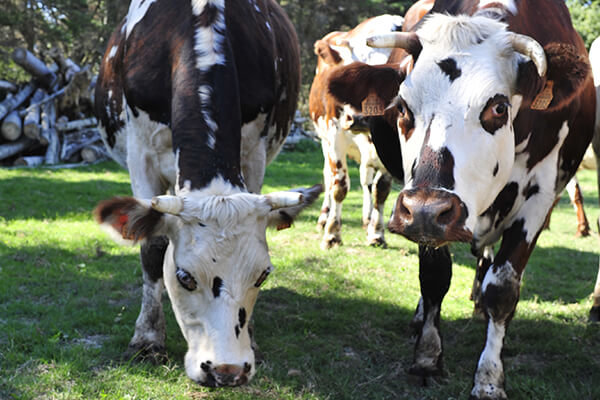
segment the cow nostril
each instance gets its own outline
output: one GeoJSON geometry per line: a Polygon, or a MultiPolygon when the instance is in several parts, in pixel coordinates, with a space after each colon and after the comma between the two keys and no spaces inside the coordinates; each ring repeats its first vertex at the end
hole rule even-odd
{"type": "Polygon", "coordinates": [[[409,201],[407,196],[402,196],[399,206],[399,210],[398,210],[403,217],[407,218],[412,216],[411,207],[411,203],[413,203],[409,201]]]}

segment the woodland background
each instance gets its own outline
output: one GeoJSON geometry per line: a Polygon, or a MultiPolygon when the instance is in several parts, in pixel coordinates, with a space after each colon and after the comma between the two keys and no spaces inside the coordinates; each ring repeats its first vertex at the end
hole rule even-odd
{"type": "MultiPolygon", "coordinates": [[[[56,46],[60,47],[66,55],[79,65],[90,65],[96,73],[109,35],[128,10],[129,2],[124,0],[1,0],[0,5],[0,78],[17,83],[29,81],[30,76],[11,61],[12,50],[17,47],[24,47],[43,59],[48,58],[45,53],[50,49],[56,46]]],[[[313,42],[332,30],[348,30],[366,18],[379,14],[388,13],[403,15],[414,1],[408,0],[279,0],[295,25],[301,44],[303,76],[303,89],[300,101],[303,108],[314,71],[316,59],[313,52],[313,42]]],[[[600,0],[567,0],[576,28],[589,46],[593,40],[600,32],[600,0]]]]}

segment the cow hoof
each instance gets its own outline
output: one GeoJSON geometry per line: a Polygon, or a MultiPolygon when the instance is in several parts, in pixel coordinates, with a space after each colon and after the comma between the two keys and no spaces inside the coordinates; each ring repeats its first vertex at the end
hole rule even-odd
{"type": "Polygon", "coordinates": [[[481,304],[475,302],[472,315],[474,319],[481,320],[485,320],[485,313],[481,304]]]}
{"type": "Polygon", "coordinates": [[[321,243],[321,247],[323,250],[327,250],[332,248],[338,246],[342,245],[342,241],[340,237],[332,237],[328,238],[324,238],[322,242],[321,243]]]}
{"type": "Polygon", "coordinates": [[[424,367],[420,365],[414,364],[408,370],[409,374],[418,378],[427,379],[425,378],[442,377],[444,372],[440,369],[435,367],[424,367]]]}
{"type": "Polygon", "coordinates": [[[386,249],[387,248],[387,244],[384,238],[382,237],[378,237],[376,238],[370,239],[368,243],[369,246],[374,247],[386,249]]]}
{"type": "Polygon", "coordinates": [[[495,387],[489,389],[492,393],[486,391],[483,393],[476,393],[478,394],[471,393],[469,400],[507,400],[508,398],[506,394],[503,389],[495,387]]]}
{"type": "Polygon", "coordinates": [[[589,226],[587,227],[581,228],[576,231],[575,236],[575,237],[579,238],[580,237],[586,237],[590,236],[590,231],[589,226]]]}
{"type": "Polygon", "coordinates": [[[590,311],[588,321],[591,322],[600,322],[600,306],[594,306],[596,307],[592,307],[590,311]]]}
{"type": "Polygon", "coordinates": [[[168,359],[165,347],[163,346],[152,343],[144,343],[140,344],[130,344],[127,349],[123,356],[127,360],[133,360],[141,362],[149,362],[155,365],[164,364],[168,359]]]}

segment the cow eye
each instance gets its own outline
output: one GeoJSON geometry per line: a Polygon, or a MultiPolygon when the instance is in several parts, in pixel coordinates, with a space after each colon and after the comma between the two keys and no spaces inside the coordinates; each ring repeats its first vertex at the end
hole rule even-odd
{"type": "Polygon", "coordinates": [[[398,110],[400,116],[403,117],[406,113],[406,109],[404,101],[400,99],[400,100],[397,101],[396,106],[398,110]]]}
{"type": "Polygon", "coordinates": [[[181,268],[177,267],[176,270],[176,276],[178,281],[186,290],[191,291],[195,290],[197,286],[197,284],[195,280],[190,273],[185,270],[181,268]]]}
{"type": "Polygon", "coordinates": [[[506,103],[500,103],[493,106],[492,111],[492,115],[495,117],[501,117],[505,115],[508,109],[508,104],[506,103]]]}

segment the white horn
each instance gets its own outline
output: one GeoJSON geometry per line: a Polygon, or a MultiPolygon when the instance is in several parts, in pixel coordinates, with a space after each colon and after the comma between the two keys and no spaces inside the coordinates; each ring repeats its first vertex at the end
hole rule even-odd
{"type": "Polygon", "coordinates": [[[410,52],[414,49],[422,47],[421,46],[418,36],[413,32],[390,32],[390,33],[372,36],[367,38],[366,41],[368,46],[378,48],[403,48],[410,52]]]}
{"type": "Polygon", "coordinates": [[[272,193],[265,195],[265,197],[271,206],[273,211],[274,210],[281,208],[296,206],[302,203],[304,198],[303,194],[298,192],[285,191],[283,192],[278,192],[272,193]]]}
{"type": "Polygon", "coordinates": [[[337,46],[341,46],[350,47],[350,44],[349,40],[345,39],[334,39],[333,42],[334,45],[337,46]]]}
{"type": "Polygon", "coordinates": [[[547,60],[542,46],[537,41],[530,37],[522,34],[511,33],[510,37],[510,41],[514,50],[530,58],[536,66],[539,76],[541,77],[545,76],[547,69],[547,60]]]}
{"type": "Polygon", "coordinates": [[[183,199],[176,196],[165,195],[161,196],[157,196],[152,199],[152,208],[156,210],[161,212],[170,214],[177,215],[183,211],[184,206],[183,199]]]}

